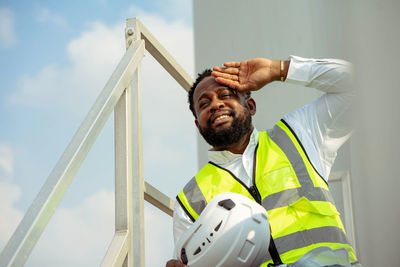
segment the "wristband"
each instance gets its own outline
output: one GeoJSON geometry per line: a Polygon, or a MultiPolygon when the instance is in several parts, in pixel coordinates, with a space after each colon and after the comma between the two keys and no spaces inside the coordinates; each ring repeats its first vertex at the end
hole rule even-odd
{"type": "Polygon", "coordinates": [[[281,60],[280,63],[280,79],[283,83],[284,79],[284,61],[281,60]]]}

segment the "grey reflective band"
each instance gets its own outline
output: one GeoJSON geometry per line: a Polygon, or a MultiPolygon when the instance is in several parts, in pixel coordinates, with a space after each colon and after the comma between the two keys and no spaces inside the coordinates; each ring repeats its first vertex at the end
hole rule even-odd
{"type": "MultiPolygon", "coordinates": [[[[304,161],[298,150],[293,142],[284,130],[276,124],[273,129],[268,132],[268,136],[274,141],[287,157],[296,175],[301,187],[298,188],[288,189],[266,196],[262,202],[263,207],[268,211],[276,208],[285,207],[304,197],[311,201],[325,201],[335,203],[329,191],[320,187],[315,187],[309,173],[308,172],[304,161]]],[[[334,226],[326,226],[317,228],[295,232],[291,234],[274,239],[278,251],[280,255],[295,249],[306,247],[313,244],[322,243],[336,243],[349,244],[346,236],[342,229],[334,226]]],[[[307,156],[308,161],[312,164],[307,156]]],[[[297,139],[300,145],[302,144],[297,139]]],[[[271,260],[270,257],[267,261],[271,260]]]]}
{"type": "MultiPolygon", "coordinates": [[[[300,145],[308,160],[311,164],[315,172],[317,172],[320,177],[323,177],[318,171],[312,163],[307,153],[307,152],[304,147],[300,141],[300,140],[289,124],[283,119],[281,119],[281,122],[286,125],[287,128],[291,131],[293,135],[296,139],[299,145],[300,145]]],[[[324,179],[324,181],[328,186],[328,184],[324,179]]]]}
{"type": "MultiPolygon", "coordinates": [[[[302,248],[313,244],[322,243],[334,243],[349,244],[346,236],[342,229],[332,226],[327,226],[306,230],[300,231],[284,236],[274,239],[277,249],[281,255],[292,250],[302,248]]],[[[267,261],[271,260],[271,257],[265,260],[267,261]]]]}
{"type": "Polygon", "coordinates": [[[292,141],[283,129],[276,125],[275,125],[271,132],[267,135],[274,141],[285,154],[289,160],[302,187],[314,187],[313,183],[310,177],[304,162],[302,158],[297,149],[292,141]]]}
{"type": "Polygon", "coordinates": [[[176,195],[176,199],[179,204],[182,208],[186,214],[191,220],[194,224],[195,220],[192,215],[191,215],[187,209],[183,204],[179,197],[179,194],[177,197],[176,195]]]}
{"type": "Polygon", "coordinates": [[[184,186],[183,191],[190,205],[195,212],[199,215],[207,205],[207,202],[196,181],[195,177],[194,177],[184,186]]]}
{"type": "Polygon", "coordinates": [[[326,201],[330,202],[334,205],[334,201],[332,196],[326,189],[318,187],[308,188],[303,188],[299,188],[289,189],[276,193],[269,195],[262,200],[262,206],[268,211],[272,209],[284,207],[289,205],[300,199],[301,197],[305,197],[311,201],[326,201]]]}
{"type": "Polygon", "coordinates": [[[335,203],[329,191],[320,187],[315,187],[304,162],[299,152],[290,138],[285,131],[278,126],[276,124],[273,129],[268,132],[268,136],[274,141],[285,154],[289,160],[292,166],[301,187],[293,189],[289,189],[269,195],[263,199],[262,204],[266,210],[287,206],[296,201],[302,197],[306,197],[309,201],[327,201],[333,203],[335,203]]]}

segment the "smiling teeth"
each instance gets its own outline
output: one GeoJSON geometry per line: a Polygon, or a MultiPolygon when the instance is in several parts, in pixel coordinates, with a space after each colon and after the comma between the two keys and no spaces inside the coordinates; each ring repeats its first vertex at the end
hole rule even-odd
{"type": "Polygon", "coordinates": [[[217,117],[215,120],[215,122],[225,118],[228,118],[230,116],[228,115],[224,115],[217,117]]]}

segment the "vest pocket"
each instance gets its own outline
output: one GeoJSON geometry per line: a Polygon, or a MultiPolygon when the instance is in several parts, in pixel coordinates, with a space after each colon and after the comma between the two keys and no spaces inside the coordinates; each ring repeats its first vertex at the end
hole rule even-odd
{"type": "Polygon", "coordinates": [[[344,234],[344,228],[339,216],[340,214],[334,205],[328,202],[322,201],[311,201],[305,197],[302,197],[298,200],[288,206],[296,213],[298,225],[299,223],[299,233],[305,241],[309,244],[314,244],[326,241],[329,242],[334,235],[333,240],[338,236],[344,234]],[[324,235],[329,235],[329,238],[324,238],[324,235]]]}
{"type": "Polygon", "coordinates": [[[276,193],[284,190],[296,188],[300,187],[300,184],[295,174],[290,166],[286,166],[281,168],[277,169],[264,173],[264,178],[262,182],[264,187],[265,187],[266,191],[264,195],[268,195],[276,193]]]}
{"type": "Polygon", "coordinates": [[[313,215],[328,216],[335,216],[340,215],[335,206],[329,202],[323,201],[311,201],[305,197],[304,196],[291,204],[289,204],[289,206],[301,212],[305,212],[315,214],[313,215]]]}

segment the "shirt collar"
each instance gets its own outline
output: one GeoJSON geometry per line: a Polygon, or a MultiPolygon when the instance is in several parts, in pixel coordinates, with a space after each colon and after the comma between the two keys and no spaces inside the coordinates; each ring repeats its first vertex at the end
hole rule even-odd
{"type": "MultiPolygon", "coordinates": [[[[237,158],[243,157],[242,156],[242,154],[235,154],[229,151],[225,150],[221,151],[217,151],[209,150],[208,153],[208,157],[209,161],[212,161],[217,164],[224,164],[237,158]]],[[[248,154],[249,150],[254,147],[258,144],[258,132],[256,128],[254,127],[248,144],[243,154],[244,155],[248,154]]]]}

